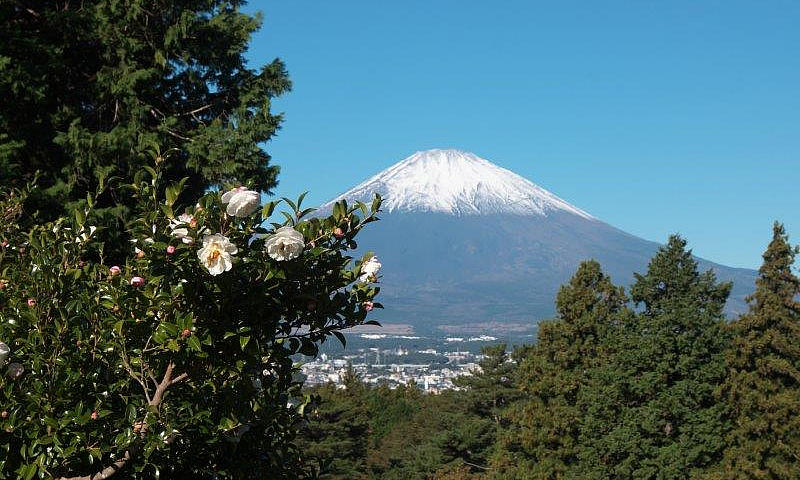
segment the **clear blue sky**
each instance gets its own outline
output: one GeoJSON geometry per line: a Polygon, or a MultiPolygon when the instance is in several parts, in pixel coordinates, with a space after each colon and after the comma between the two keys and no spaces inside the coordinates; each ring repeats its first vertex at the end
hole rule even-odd
{"type": "Polygon", "coordinates": [[[800,242],[800,1],[669,1],[582,2],[476,1],[401,1],[254,1],[247,9],[264,11],[265,23],[254,38],[249,57],[254,67],[278,57],[286,62],[295,89],[275,103],[275,109],[286,113],[282,131],[266,148],[282,168],[277,194],[294,197],[309,189],[309,204],[322,202],[418,150],[453,147],[471,151],[531,180],[608,223],[646,239],[662,241],[673,231],[686,236],[697,255],[732,266],[758,267],[775,218],[785,223],[795,243],[800,242]]]}

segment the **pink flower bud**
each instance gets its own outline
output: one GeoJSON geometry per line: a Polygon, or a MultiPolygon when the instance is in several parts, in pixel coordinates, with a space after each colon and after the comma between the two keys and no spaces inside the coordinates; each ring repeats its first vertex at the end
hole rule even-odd
{"type": "Polygon", "coordinates": [[[35,307],[37,302],[36,301],[34,298],[29,298],[27,301],[27,305],[32,308],[33,307],[35,307]]]}
{"type": "Polygon", "coordinates": [[[144,286],[145,282],[144,278],[138,276],[134,276],[130,281],[130,285],[134,287],[139,287],[144,286]]]}
{"type": "Polygon", "coordinates": [[[372,301],[367,301],[363,303],[364,310],[368,312],[372,310],[374,307],[374,305],[372,301]]]}
{"type": "Polygon", "coordinates": [[[120,274],[121,273],[121,269],[120,267],[115,265],[115,266],[110,267],[109,271],[112,276],[115,276],[120,274]]]}
{"type": "Polygon", "coordinates": [[[342,229],[338,227],[336,227],[333,231],[334,236],[337,238],[342,238],[344,235],[344,233],[342,229]]]}
{"type": "Polygon", "coordinates": [[[8,282],[4,280],[0,280],[0,290],[6,289],[5,288],[8,286],[8,282]]]}
{"type": "Polygon", "coordinates": [[[136,258],[140,259],[145,257],[145,252],[137,247],[135,249],[136,258]]]}
{"type": "Polygon", "coordinates": [[[93,420],[97,420],[99,417],[99,415],[97,411],[93,411],[91,414],[91,419],[93,420]]]}
{"type": "Polygon", "coordinates": [[[166,250],[167,255],[171,255],[175,253],[176,249],[174,246],[170,245],[169,245],[166,250]]]}
{"type": "Polygon", "coordinates": [[[8,246],[9,245],[7,241],[6,240],[2,240],[4,241],[0,242],[0,247],[2,247],[4,248],[8,246]]]}

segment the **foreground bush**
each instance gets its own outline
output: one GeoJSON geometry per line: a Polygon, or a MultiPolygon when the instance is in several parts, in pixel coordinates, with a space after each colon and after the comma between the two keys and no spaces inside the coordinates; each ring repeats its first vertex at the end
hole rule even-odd
{"type": "Polygon", "coordinates": [[[128,232],[136,239],[125,265],[108,265],[104,260],[104,246],[96,241],[91,208],[25,232],[16,227],[24,214],[25,191],[7,192],[3,199],[0,256],[0,407],[0,478],[59,478],[63,479],[134,478],[293,478],[305,474],[292,438],[305,409],[291,355],[316,353],[318,344],[344,328],[365,322],[379,288],[375,286],[379,264],[371,255],[355,263],[346,253],[357,246],[353,238],[366,224],[375,221],[380,199],[369,206],[337,204],[329,218],[305,218],[309,211],[289,201],[284,223],[262,227],[277,203],[260,207],[258,194],[243,187],[205,194],[195,206],[174,212],[181,185],[161,185],[162,159],[153,168],[147,167],[127,189],[142,211],[128,232]]]}

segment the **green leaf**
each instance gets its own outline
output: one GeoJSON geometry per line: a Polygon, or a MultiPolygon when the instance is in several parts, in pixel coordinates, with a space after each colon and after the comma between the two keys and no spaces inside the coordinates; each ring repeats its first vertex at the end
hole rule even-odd
{"type": "Polygon", "coordinates": [[[198,351],[198,352],[202,350],[200,340],[194,335],[192,335],[188,337],[187,344],[190,349],[194,351],[198,351]]]}
{"type": "Polygon", "coordinates": [[[339,340],[342,346],[346,348],[346,339],[344,335],[339,331],[334,330],[333,332],[332,330],[333,335],[339,340]]]}

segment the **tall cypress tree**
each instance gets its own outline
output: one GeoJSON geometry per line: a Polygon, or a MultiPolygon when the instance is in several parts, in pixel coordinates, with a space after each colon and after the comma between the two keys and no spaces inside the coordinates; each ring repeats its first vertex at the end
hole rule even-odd
{"type": "MultiPolygon", "coordinates": [[[[176,180],[188,176],[186,196],[196,196],[209,186],[225,181],[241,181],[265,192],[275,186],[277,169],[261,146],[275,134],[282,117],[271,112],[271,100],[291,88],[283,63],[279,59],[257,70],[248,68],[244,56],[252,33],[260,27],[260,17],[241,12],[244,1],[194,0],[89,0],[78,2],[66,0],[29,1],[11,0],[0,3],[0,127],[0,188],[31,179],[35,171],[41,171],[38,194],[28,207],[46,217],[55,217],[74,207],[97,188],[100,177],[119,177],[130,181],[148,160],[143,154],[157,148],[166,154],[167,176],[176,180]]],[[[114,207],[123,220],[131,203],[128,192],[115,189],[113,185],[99,200],[101,206],[114,207]]]]}
{"type": "Polygon", "coordinates": [[[722,406],[715,401],[714,392],[725,377],[724,353],[727,343],[724,328],[723,308],[731,287],[729,283],[718,284],[712,271],[700,274],[684,239],[673,235],[651,261],[646,274],[637,276],[630,295],[639,308],[634,321],[625,325],[617,342],[617,352],[609,363],[594,370],[590,386],[584,389],[580,402],[587,409],[581,425],[580,474],[576,478],[685,479],[701,472],[720,455],[722,437],[726,429],[722,406]]]}
{"type": "Polygon", "coordinates": [[[509,415],[513,424],[495,462],[499,478],[518,478],[551,479],[561,478],[575,464],[581,412],[577,404],[579,391],[586,383],[586,371],[604,361],[605,355],[604,338],[615,325],[621,323],[629,311],[625,305],[627,301],[623,288],[614,286],[597,261],[586,261],[581,264],[567,285],[562,286],[557,296],[558,319],[539,324],[538,341],[521,365],[519,371],[519,383],[526,397],[509,415]]]}
{"type": "Polygon", "coordinates": [[[734,426],[727,438],[727,446],[721,466],[711,476],[720,480],[749,479],[776,479],[787,480],[800,478],[800,303],[796,300],[800,294],[800,280],[791,271],[797,249],[791,247],[783,226],[775,222],[772,240],[763,256],[755,293],[750,298],[750,311],[732,324],[733,340],[728,356],[728,375],[721,389],[722,397],[729,405],[734,426]]]}

